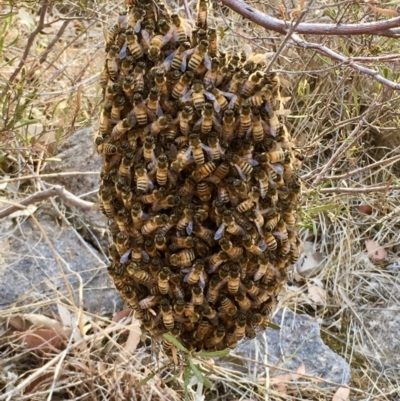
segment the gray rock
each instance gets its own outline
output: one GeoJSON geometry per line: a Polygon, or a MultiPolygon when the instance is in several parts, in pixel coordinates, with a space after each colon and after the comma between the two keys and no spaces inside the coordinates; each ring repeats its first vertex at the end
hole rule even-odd
{"type": "Polygon", "coordinates": [[[108,274],[104,263],[100,254],[89,245],[84,246],[70,227],[62,227],[50,216],[35,214],[54,249],[54,254],[34,221],[29,218],[20,224],[15,224],[9,219],[0,220],[0,244],[7,244],[6,248],[0,248],[0,308],[6,308],[15,303],[22,304],[28,304],[39,301],[60,299],[65,302],[71,299],[64,276],[70,285],[76,305],[79,305],[79,289],[83,288],[83,305],[85,310],[100,314],[111,314],[122,308],[122,300],[115,289],[108,285],[108,274]]]}
{"type": "MultiPolygon", "coordinates": [[[[280,331],[268,328],[265,332],[260,332],[255,339],[242,342],[235,350],[231,358],[231,362],[244,363],[241,369],[243,373],[247,373],[252,378],[255,370],[263,370],[263,366],[249,360],[259,360],[261,364],[265,362],[278,368],[283,368],[295,372],[302,362],[305,366],[305,374],[320,378],[340,384],[347,384],[350,379],[350,368],[346,361],[324,344],[320,336],[320,328],[318,323],[307,315],[296,315],[291,311],[286,309],[277,313],[273,321],[281,327],[280,331]]],[[[278,369],[270,369],[270,376],[286,374],[278,369]]],[[[319,385],[324,388],[330,385],[321,381],[319,385]]]]}
{"type": "MultiPolygon", "coordinates": [[[[72,172],[76,171],[85,172],[100,172],[102,165],[102,158],[95,150],[93,142],[93,132],[92,128],[86,128],[76,132],[67,139],[60,147],[56,156],[62,161],[49,161],[42,172],[46,174],[51,173],[72,172]]],[[[79,174],[71,176],[62,176],[54,178],[46,178],[45,181],[54,184],[62,185],[69,191],[78,196],[88,192],[94,191],[98,189],[100,185],[100,179],[99,175],[86,175],[79,174]]],[[[86,197],[85,200],[97,201],[97,193],[86,197]]]]}

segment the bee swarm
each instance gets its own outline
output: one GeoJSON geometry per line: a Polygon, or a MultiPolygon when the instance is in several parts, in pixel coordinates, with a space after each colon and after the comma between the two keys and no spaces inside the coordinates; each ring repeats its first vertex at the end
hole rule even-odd
{"type": "MultiPolygon", "coordinates": [[[[194,30],[179,14],[171,14],[163,4],[140,0],[127,0],[127,11],[119,15],[118,22],[109,29],[106,47],[107,56],[101,82],[104,92],[104,101],[95,142],[98,151],[104,158],[99,195],[102,212],[109,218],[112,241],[109,250],[111,264],[108,269],[117,289],[142,321],[142,327],[157,339],[168,331],[189,349],[209,350],[233,347],[244,337],[254,338],[257,328],[266,329],[278,293],[285,282],[287,268],[298,259],[299,241],[294,227],[296,220],[295,210],[300,192],[300,184],[292,169],[294,157],[288,132],[275,113],[280,101],[280,80],[277,74],[266,71],[265,56],[240,53],[225,54],[218,49],[216,29],[207,28],[207,1],[199,0],[194,30]]],[[[163,338],[163,348],[168,354],[173,345],[163,338]]]]}

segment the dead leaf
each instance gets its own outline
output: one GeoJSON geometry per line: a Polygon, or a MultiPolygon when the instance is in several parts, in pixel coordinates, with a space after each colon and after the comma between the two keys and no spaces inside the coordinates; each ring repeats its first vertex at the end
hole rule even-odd
{"type": "Polygon", "coordinates": [[[59,322],[55,320],[39,314],[23,314],[21,316],[29,321],[34,325],[38,327],[47,328],[53,330],[57,333],[61,335],[61,336],[68,337],[70,332],[70,329],[66,328],[59,322]]]}
{"type": "Polygon", "coordinates": [[[325,305],[326,303],[326,291],[318,285],[307,283],[308,289],[308,298],[312,301],[317,305],[325,305]]]}
{"type": "Polygon", "coordinates": [[[132,319],[131,323],[126,327],[129,331],[129,335],[127,340],[124,346],[124,349],[129,352],[133,352],[137,347],[140,341],[141,336],[140,321],[138,320],[133,316],[132,315],[132,319]]]}
{"type": "Polygon", "coordinates": [[[341,387],[340,386],[333,396],[332,401],[345,401],[349,398],[350,390],[349,388],[341,387]]]}
{"type": "Polygon", "coordinates": [[[398,15],[397,11],[393,10],[376,7],[370,4],[367,4],[367,6],[375,12],[380,14],[392,16],[398,16],[398,15]]]}
{"type": "Polygon", "coordinates": [[[386,259],[387,255],[387,251],[376,241],[372,240],[366,240],[365,243],[369,258],[374,262],[380,262],[386,259]]]}
{"type": "Polygon", "coordinates": [[[270,379],[270,383],[274,385],[277,385],[282,383],[286,383],[291,381],[295,381],[302,377],[306,372],[304,363],[302,361],[301,363],[295,372],[276,376],[270,379]]]}
{"type": "Polygon", "coordinates": [[[370,215],[372,214],[373,210],[371,206],[367,204],[362,204],[358,206],[357,205],[357,210],[361,213],[363,214],[370,215]]]}
{"type": "Polygon", "coordinates": [[[27,347],[32,349],[39,350],[45,352],[57,352],[64,348],[64,340],[55,330],[49,329],[35,329],[21,334],[20,339],[26,343],[27,347]]]}
{"type": "Polygon", "coordinates": [[[114,316],[113,317],[112,321],[117,323],[126,318],[132,313],[132,309],[123,309],[123,310],[116,312],[114,316]]]}

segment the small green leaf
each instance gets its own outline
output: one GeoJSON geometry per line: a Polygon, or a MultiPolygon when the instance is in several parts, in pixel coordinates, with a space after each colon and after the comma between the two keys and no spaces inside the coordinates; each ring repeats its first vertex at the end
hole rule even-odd
{"type": "Polygon", "coordinates": [[[267,323],[267,324],[269,328],[273,329],[274,330],[281,330],[281,326],[278,325],[274,323],[270,322],[267,323]]]}
{"type": "Polygon", "coordinates": [[[204,375],[203,377],[204,381],[203,385],[207,388],[211,388],[212,384],[204,375]]]}
{"type": "Polygon", "coordinates": [[[230,351],[229,349],[223,349],[225,350],[217,351],[203,351],[195,353],[195,356],[200,357],[221,357],[229,355],[230,351]]]}
{"type": "Polygon", "coordinates": [[[185,400],[189,400],[189,396],[188,387],[191,374],[191,370],[188,366],[185,370],[184,375],[184,390],[185,400]]]}
{"type": "Polygon", "coordinates": [[[139,380],[138,386],[140,387],[144,385],[156,375],[156,372],[154,372],[152,373],[145,378],[140,381],[139,380]]]}
{"type": "Polygon", "coordinates": [[[204,377],[198,368],[193,362],[191,358],[188,358],[188,360],[190,368],[193,372],[200,383],[204,384],[204,377]]]}
{"type": "Polygon", "coordinates": [[[163,337],[169,341],[180,350],[187,353],[189,352],[175,337],[168,333],[164,333],[166,334],[163,334],[163,337]]]}

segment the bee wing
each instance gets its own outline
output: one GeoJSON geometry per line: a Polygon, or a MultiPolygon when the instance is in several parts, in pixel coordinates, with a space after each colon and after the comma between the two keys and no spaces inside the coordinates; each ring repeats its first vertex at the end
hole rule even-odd
{"type": "MultiPolygon", "coordinates": [[[[215,129],[218,133],[221,133],[222,131],[222,127],[217,118],[214,115],[213,120],[213,125],[215,129]]],[[[219,108],[219,105],[218,106],[219,108]]]]}
{"type": "Polygon", "coordinates": [[[120,259],[120,263],[124,263],[127,262],[131,253],[132,249],[128,249],[121,257],[120,259]]]}
{"type": "Polygon", "coordinates": [[[182,97],[180,99],[181,102],[186,103],[184,102],[188,102],[192,99],[191,98],[193,92],[190,88],[190,90],[186,90],[186,91],[182,97]]]}
{"type": "Polygon", "coordinates": [[[186,231],[188,235],[191,235],[193,231],[193,220],[191,220],[186,227],[186,231]]]}
{"type": "Polygon", "coordinates": [[[122,59],[126,57],[127,43],[125,42],[121,49],[119,54],[119,58],[122,59]]]}
{"type": "Polygon", "coordinates": [[[258,244],[259,247],[262,252],[264,252],[267,248],[266,242],[265,241],[263,237],[258,244]]]}
{"type": "Polygon", "coordinates": [[[209,71],[211,68],[211,60],[208,54],[205,54],[203,62],[204,62],[204,64],[209,71]]]}
{"type": "Polygon", "coordinates": [[[174,30],[171,28],[169,32],[165,35],[164,36],[163,40],[160,45],[160,49],[161,48],[165,45],[170,41],[174,34],[174,30]]]}
{"type": "Polygon", "coordinates": [[[134,27],[134,31],[135,33],[139,33],[141,30],[141,23],[142,21],[140,20],[138,21],[137,21],[134,27]]]}
{"type": "Polygon", "coordinates": [[[216,232],[214,236],[214,240],[219,240],[223,236],[226,226],[224,223],[222,223],[216,232]]]}
{"type": "Polygon", "coordinates": [[[184,51],[181,55],[182,59],[181,68],[181,72],[185,72],[186,71],[187,61],[187,57],[192,54],[194,53],[195,49],[191,49],[184,51]]]}
{"type": "Polygon", "coordinates": [[[247,177],[246,176],[240,167],[235,164],[234,166],[238,172],[239,175],[242,180],[247,181],[247,177]]]}
{"type": "Polygon", "coordinates": [[[241,157],[241,159],[245,161],[252,166],[253,166],[253,167],[258,165],[259,164],[256,160],[247,158],[248,157],[241,157]]]}
{"type": "Polygon", "coordinates": [[[204,150],[207,154],[210,160],[211,161],[212,161],[213,155],[213,150],[208,146],[202,143],[201,144],[200,146],[204,149],[204,150]]]}
{"type": "Polygon", "coordinates": [[[268,163],[268,166],[278,174],[281,175],[283,175],[284,171],[284,167],[279,163],[268,163]]]}
{"type": "Polygon", "coordinates": [[[204,120],[204,117],[202,117],[194,124],[193,129],[195,131],[197,131],[199,128],[201,124],[204,120]]]}
{"type": "Polygon", "coordinates": [[[142,30],[141,33],[142,37],[142,41],[144,42],[146,48],[149,48],[151,44],[150,41],[150,37],[149,33],[145,30],[142,30]]]}
{"type": "Polygon", "coordinates": [[[174,57],[178,51],[179,50],[176,50],[166,57],[163,63],[161,69],[162,67],[165,71],[169,71],[170,69],[171,63],[174,57]]]}
{"type": "Polygon", "coordinates": [[[203,271],[200,275],[200,287],[204,290],[206,284],[205,281],[203,273],[203,271]]]}

